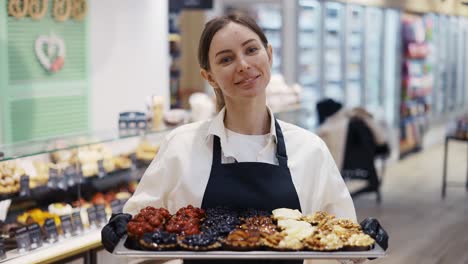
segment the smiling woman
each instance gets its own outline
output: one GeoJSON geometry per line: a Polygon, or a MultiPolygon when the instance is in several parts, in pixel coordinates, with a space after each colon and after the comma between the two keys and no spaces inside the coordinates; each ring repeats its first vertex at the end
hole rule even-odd
{"type": "MultiPolygon", "coordinates": [[[[172,212],[189,204],[209,210],[220,206],[241,209],[249,208],[271,212],[277,208],[297,209],[306,214],[324,211],[341,218],[356,219],[353,202],[333,159],[324,142],[313,133],[288,123],[276,120],[271,110],[266,104],[266,87],[270,81],[272,60],[272,49],[263,33],[252,18],[241,15],[230,15],[213,19],[207,23],[201,37],[198,54],[201,74],[216,91],[219,113],[214,119],[181,126],[173,130],[163,141],[157,156],[143,176],[134,194],[125,205],[124,212],[134,215],[146,206],[163,207],[172,212]]],[[[103,231],[103,244],[111,252],[119,236],[127,231],[117,226],[124,227],[132,216],[123,215],[110,221],[103,231]],[[117,239],[104,239],[111,236],[117,239]]],[[[184,264],[205,263],[275,263],[300,264],[303,260],[236,260],[185,260],[184,264]]],[[[377,228],[381,225],[368,225],[377,228]]]]}

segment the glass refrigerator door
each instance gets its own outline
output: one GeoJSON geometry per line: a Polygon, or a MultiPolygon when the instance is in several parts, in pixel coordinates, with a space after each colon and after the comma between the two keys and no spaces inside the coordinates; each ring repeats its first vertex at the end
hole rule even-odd
{"type": "Polygon", "coordinates": [[[346,34],[346,99],[346,105],[349,107],[353,107],[361,105],[362,101],[362,78],[363,76],[361,71],[362,67],[363,43],[363,25],[364,15],[363,8],[359,6],[347,5],[346,34]]]}
{"type": "Polygon", "coordinates": [[[448,49],[447,42],[448,36],[447,17],[443,15],[440,15],[437,20],[437,23],[435,40],[437,47],[437,61],[438,61],[436,69],[437,73],[436,77],[437,76],[435,100],[436,110],[439,115],[445,111],[446,107],[447,88],[448,66],[448,49]]]}
{"type": "Polygon", "coordinates": [[[385,111],[384,119],[388,125],[395,125],[397,122],[396,117],[399,112],[399,96],[401,72],[400,71],[401,67],[398,65],[401,65],[400,59],[401,40],[399,26],[400,28],[400,14],[398,10],[387,9],[385,12],[385,22],[384,51],[383,56],[384,60],[383,73],[383,85],[384,89],[383,94],[383,103],[385,111]]]}
{"type": "Polygon", "coordinates": [[[365,105],[368,111],[372,112],[378,115],[383,112],[381,99],[381,59],[382,49],[383,27],[383,12],[381,9],[373,7],[367,7],[366,10],[365,20],[366,25],[365,46],[365,96],[365,105]]]}
{"type": "MultiPolygon", "coordinates": [[[[464,55],[464,61],[463,59],[464,69],[463,91],[464,105],[465,107],[468,106],[468,52],[465,52],[464,55]]],[[[468,20],[467,18],[463,18],[463,34],[464,40],[463,47],[466,47],[468,44],[468,20]]]]}
{"type": "Polygon", "coordinates": [[[244,12],[255,18],[257,23],[261,27],[265,34],[267,39],[272,46],[273,52],[273,59],[272,74],[282,74],[282,48],[281,44],[282,38],[282,29],[283,23],[281,3],[280,1],[255,3],[240,1],[228,1],[224,7],[224,14],[236,11],[244,12]]]}
{"type": "Polygon", "coordinates": [[[314,0],[301,0],[299,3],[298,30],[297,28],[298,40],[298,64],[297,79],[303,88],[302,100],[307,102],[308,105],[315,105],[320,96],[320,34],[321,26],[320,22],[321,12],[319,2],[314,0]]]}
{"type": "Polygon", "coordinates": [[[324,30],[323,34],[324,38],[324,45],[323,49],[324,55],[324,93],[325,97],[330,98],[343,103],[345,96],[343,87],[342,68],[343,61],[342,58],[343,43],[342,38],[343,31],[342,22],[343,13],[344,9],[342,4],[331,2],[325,2],[324,19],[324,30]]]}

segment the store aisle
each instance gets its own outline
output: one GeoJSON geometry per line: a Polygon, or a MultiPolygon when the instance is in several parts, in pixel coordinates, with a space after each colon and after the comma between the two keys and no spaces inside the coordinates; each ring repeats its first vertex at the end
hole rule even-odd
{"type": "MultiPolygon", "coordinates": [[[[373,194],[356,198],[355,204],[359,220],[361,220],[366,216],[375,216],[381,221],[390,234],[390,244],[387,258],[373,261],[372,263],[399,264],[405,263],[446,264],[468,263],[468,238],[467,234],[468,218],[468,192],[462,187],[448,187],[445,201],[441,199],[441,193],[443,158],[443,145],[440,144],[392,165],[390,165],[385,176],[382,190],[383,200],[380,206],[376,202],[373,194]]],[[[466,182],[468,144],[459,142],[450,144],[448,168],[448,180],[466,182]]]]}

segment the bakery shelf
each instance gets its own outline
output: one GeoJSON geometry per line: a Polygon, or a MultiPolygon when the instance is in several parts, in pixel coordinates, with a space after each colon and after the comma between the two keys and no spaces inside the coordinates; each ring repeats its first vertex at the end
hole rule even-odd
{"type": "Polygon", "coordinates": [[[90,145],[102,143],[106,143],[131,138],[138,138],[146,135],[150,135],[168,132],[175,128],[167,126],[159,129],[155,129],[140,131],[130,134],[122,134],[117,131],[112,132],[108,131],[73,134],[54,138],[48,138],[40,140],[26,141],[10,144],[0,145],[0,152],[3,152],[3,157],[0,157],[0,161],[12,160],[32,156],[64,150],[67,150],[90,145]]]}

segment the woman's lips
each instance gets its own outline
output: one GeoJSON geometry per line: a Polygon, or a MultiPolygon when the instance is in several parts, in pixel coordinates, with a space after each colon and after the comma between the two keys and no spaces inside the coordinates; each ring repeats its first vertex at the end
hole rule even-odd
{"type": "Polygon", "coordinates": [[[259,75],[245,79],[242,80],[233,84],[237,85],[246,85],[252,83],[260,77],[262,75],[259,75]]]}

